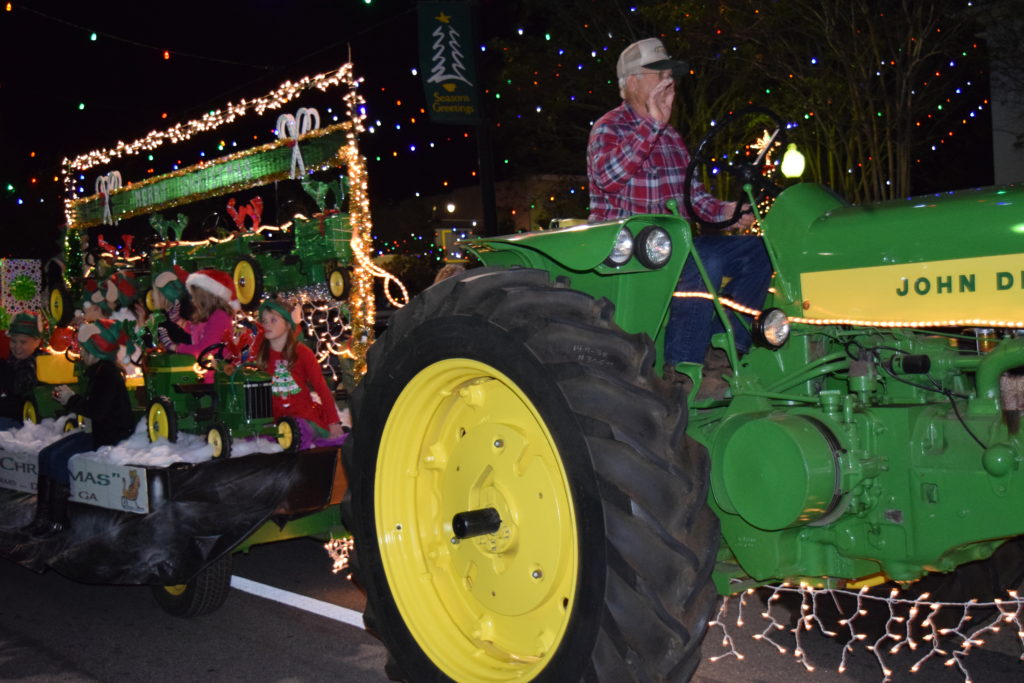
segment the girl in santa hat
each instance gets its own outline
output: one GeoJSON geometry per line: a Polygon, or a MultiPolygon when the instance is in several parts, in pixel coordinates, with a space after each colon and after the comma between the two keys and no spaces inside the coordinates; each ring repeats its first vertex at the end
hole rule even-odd
{"type": "MultiPolygon", "coordinates": [[[[233,314],[240,309],[232,279],[226,272],[213,269],[203,269],[187,276],[186,285],[191,296],[193,312],[189,329],[192,343],[177,343],[172,340],[166,329],[158,327],[158,336],[162,345],[169,351],[197,355],[209,346],[229,339],[232,327],[233,314]]],[[[213,381],[213,372],[207,372],[205,378],[208,383],[213,381]]]]}
{"type": "Polygon", "coordinates": [[[67,512],[70,487],[69,459],[76,454],[95,450],[102,446],[116,444],[132,435],[135,423],[123,372],[116,363],[118,351],[123,344],[129,343],[129,337],[123,322],[105,319],[81,325],[78,332],[82,361],[86,367],[84,374],[85,393],[79,395],[66,385],[60,385],[52,391],[54,398],[72,412],[86,419],[86,428],[77,430],[42,449],[38,455],[37,504],[35,519],[24,529],[35,538],[46,538],[62,532],[68,524],[67,512]]]}
{"type": "Polygon", "coordinates": [[[301,330],[293,310],[277,299],[268,299],[259,307],[259,316],[263,330],[256,343],[255,356],[256,365],[272,375],[272,413],[275,418],[291,417],[297,419],[300,427],[300,449],[315,447],[340,445],[345,436],[332,393],[328,388],[313,351],[299,340],[301,330]]]}

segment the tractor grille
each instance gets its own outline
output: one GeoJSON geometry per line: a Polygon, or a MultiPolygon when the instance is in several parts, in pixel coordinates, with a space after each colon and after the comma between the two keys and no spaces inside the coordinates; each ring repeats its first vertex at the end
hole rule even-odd
{"type": "Polygon", "coordinates": [[[247,419],[257,419],[270,418],[272,415],[272,400],[271,383],[267,381],[245,383],[244,387],[245,393],[245,410],[247,419]]]}

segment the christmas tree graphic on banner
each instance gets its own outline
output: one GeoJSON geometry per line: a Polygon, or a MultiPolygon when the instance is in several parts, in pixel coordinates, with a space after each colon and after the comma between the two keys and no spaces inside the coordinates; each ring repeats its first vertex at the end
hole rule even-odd
{"type": "Polygon", "coordinates": [[[461,37],[459,31],[450,22],[451,18],[443,12],[436,18],[439,23],[432,34],[434,38],[433,47],[433,65],[428,83],[439,83],[456,80],[470,86],[474,85],[465,77],[465,66],[460,44],[461,37]]]}
{"type": "Polygon", "coordinates": [[[440,123],[474,125],[479,123],[480,119],[473,50],[472,22],[469,3],[459,2],[420,2],[418,6],[419,18],[419,50],[423,84],[431,120],[440,123]]]}

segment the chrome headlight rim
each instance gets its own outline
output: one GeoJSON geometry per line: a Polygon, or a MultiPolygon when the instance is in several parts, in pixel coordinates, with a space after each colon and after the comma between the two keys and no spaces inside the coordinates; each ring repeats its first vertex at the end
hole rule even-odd
{"type": "Polygon", "coordinates": [[[638,261],[646,267],[652,269],[658,269],[665,266],[671,259],[674,246],[670,235],[666,229],[656,225],[650,225],[641,230],[636,239],[634,251],[638,261]],[[652,259],[648,251],[648,247],[656,239],[663,239],[667,245],[667,249],[660,260],[652,259]]]}
{"type": "Polygon", "coordinates": [[[764,310],[753,322],[751,330],[753,340],[759,346],[772,350],[776,350],[784,346],[790,336],[791,329],[788,317],[780,308],[770,308],[764,310]]]}
{"type": "Polygon", "coordinates": [[[623,226],[618,232],[612,249],[604,263],[609,266],[618,268],[626,264],[634,254],[635,241],[630,230],[623,226]]]}

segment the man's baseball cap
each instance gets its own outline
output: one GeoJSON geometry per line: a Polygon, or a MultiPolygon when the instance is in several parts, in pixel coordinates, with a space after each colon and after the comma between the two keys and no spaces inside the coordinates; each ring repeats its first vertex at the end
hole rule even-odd
{"type": "Polygon", "coordinates": [[[617,63],[617,75],[620,81],[633,74],[641,73],[644,68],[654,71],[672,70],[674,75],[678,76],[688,71],[688,63],[670,58],[662,42],[656,38],[647,38],[631,44],[622,51],[617,63]]]}

